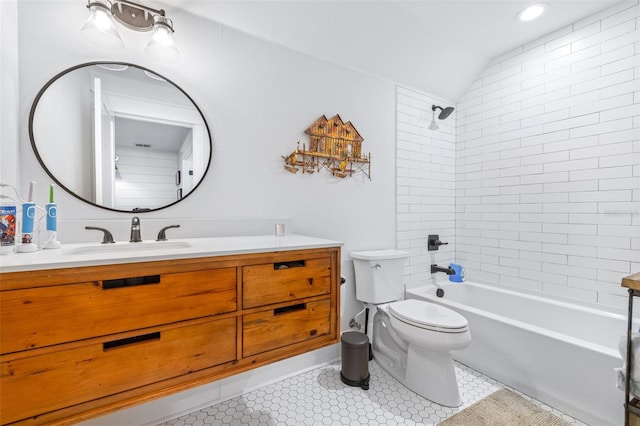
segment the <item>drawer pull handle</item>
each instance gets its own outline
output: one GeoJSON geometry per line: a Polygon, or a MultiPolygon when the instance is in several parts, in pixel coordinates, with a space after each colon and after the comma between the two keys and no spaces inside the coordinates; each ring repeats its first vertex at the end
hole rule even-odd
{"type": "Polygon", "coordinates": [[[161,332],[156,332],[148,334],[126,338],[103,343],[103,351],[133,344],[137,343],[160,340],[161,332]]]}
{"type": "Polygon", "coordinates": [[[306,303],[299,303],[301,304],[292,305],[284,307],[274,309],[274,315],[278,315],[296,311],[305,310],[306,308],[306,303]]]}
{"type": "Polygon", "coordinates": [[[293,268],[301,267],[305,267],[306,261],[304,260],[295,260],[297,261],[278,262],[273,264],[274,268],[274,270],[279,270],[293,268]]]}
{"type": "Polygon", "coordinates": [[[149,276],[133,277],[114,279],[108,280],[104,280],[102,288],[105,290],[110,289],[136,286],[154,284],[160,283],[160,275],[151,275],[149,276]]]}

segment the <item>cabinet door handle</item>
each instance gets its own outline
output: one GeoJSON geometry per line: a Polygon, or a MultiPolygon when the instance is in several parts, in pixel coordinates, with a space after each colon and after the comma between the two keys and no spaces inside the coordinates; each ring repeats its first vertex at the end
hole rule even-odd
{"type": "Polygon", "coordinates": [[[151,275],[149,276],[131,277],[114,279],[108,280],[103,280],[102,288],[105,290],[117,288],[137,286],[144,285],[155,284],[160,283],[160,275],[151,275]]]}
{"type": "Polygon", "coordinates": [[[306,308],[306,303],[299,303],[301,304],[292,305],[284,307],[274,309],[274,315],[278,315],[296,311],[305,310],[306,308]]]}
{"type": "Polygon", "coordinates": [[[103,351],[120,347],[126,346],[137,343],[147,342],[159,340],[161,336],[160,332],[151,333],[127,338],[125,338],[116,340],[103,343],[103,351]]]}
{"type": "Polygon", "coordinates": [[[306,263],[305,260],[296,260],[294,261],[278,262],[273,264],[274,270],[288,269],[290,268],[305,267],[306,263]]]}

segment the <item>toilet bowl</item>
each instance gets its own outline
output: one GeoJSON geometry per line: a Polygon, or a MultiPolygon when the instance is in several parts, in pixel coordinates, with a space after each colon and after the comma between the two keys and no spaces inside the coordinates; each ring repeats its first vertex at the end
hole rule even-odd
{"type": "Polygon", "coordinates": [[[426,347],[433,350],[456,350],[465,348],[470,342],[470,335],[467,320],[460,314],[446,307],[428,302],[414,299],[408,299],[391,303],[386,305],[390,318],[392,326],[403,339],[420,347],[426,347]]]}
{"type": "Polygon", "coordinates": [[[382,368],[397,380],[418,394],[432,401],[445,406],[456,407],[461,405],[461,401],[451,351],[465,348],[471,343],[471,336],[467,321],[463,316],[448,308],[426,301],[411,299],[401,300],[404,292],[402,281],[403,269],[408,253],[396,250],[352,252],[356,275],[356,290],[357,298],[369,305],[375,306],[376,310],[373,321],[372,338],[372,346],[374,358],[382,368]]]}
{"type": "Polygon", "coordinates": [[[462,404],[459,392],[451,351],[467,348],[471,341],[471,336],[466,318],[450,309],[424,301],[408,299],[387,305],[388,317],[392,328],[398,337],[407,342],[407,352],[406,367],[403,382],[406,386],[425,398],[445,406],[456,407],[462,404]]]}

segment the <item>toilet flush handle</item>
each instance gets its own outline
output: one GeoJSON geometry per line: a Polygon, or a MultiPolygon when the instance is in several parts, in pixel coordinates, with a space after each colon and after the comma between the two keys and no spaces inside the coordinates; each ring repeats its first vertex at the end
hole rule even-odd
{"type": "Polygon", "coordinates": [[[381,265],[380,264],[376,264],[370,268],[374,269],[378,270],[381,269],[381,265]]]}

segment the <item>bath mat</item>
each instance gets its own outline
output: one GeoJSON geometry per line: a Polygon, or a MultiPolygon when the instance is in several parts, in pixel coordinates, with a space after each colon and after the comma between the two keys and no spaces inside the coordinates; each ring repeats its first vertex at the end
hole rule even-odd
{"type": "Polygon", "coordinates": [[[508,389],[501,389],[470,406],[442,422],[439,426],[564,426],[570,424],[555,415],[546,411],[508,389]]]}

